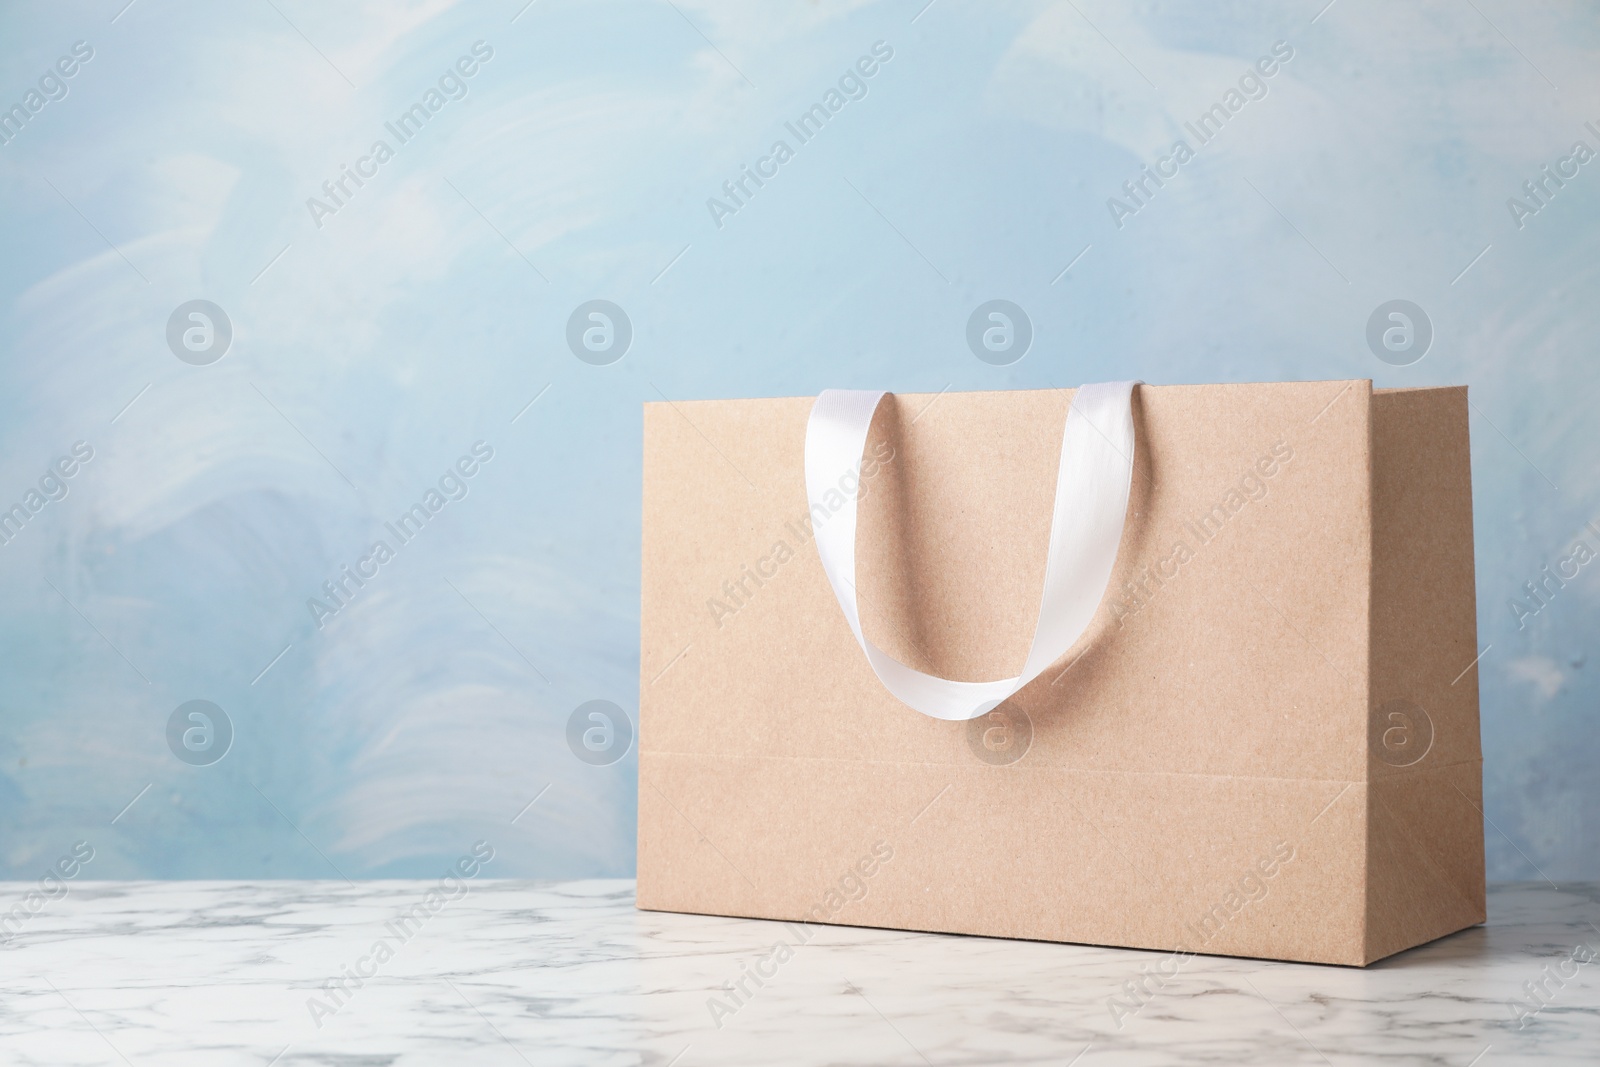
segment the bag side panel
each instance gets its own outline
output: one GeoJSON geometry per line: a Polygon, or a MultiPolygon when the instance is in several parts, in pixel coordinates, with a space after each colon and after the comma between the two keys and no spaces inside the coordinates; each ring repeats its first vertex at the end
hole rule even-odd
{"type": "Polygon", "coordinates": [[[1476,611],[1468,409],[1465,387],[1375,391],[1373,398],[1373,518],[1368,819],[1367,960],[1374,960],[1486,920],[1478,689],[1476,611]]]}

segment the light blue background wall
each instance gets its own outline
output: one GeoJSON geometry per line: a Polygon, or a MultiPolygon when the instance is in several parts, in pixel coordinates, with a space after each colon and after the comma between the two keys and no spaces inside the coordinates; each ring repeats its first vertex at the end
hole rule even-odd
{"type": "Polygon", "coordinates": [[[497,846],[496,875],[630,874],[636,763],[585,766],[563,740],[570,710],[596,697],[636,710],[641,401],[812,393],[828,385],[920,390],[1038,387],[1135,376],[1158,383],[1371,377],[1380,385],[1471,384],[1475,497],[1490,876],[1600,878],[1599,568],[1587,568],[1521,630],[1507,601],[1600,516],[1595,235],[1600,163],[1590,164],[1519,229],[1506,200],[1600,124],[1600,19],[1581,5],[1336,3],[1127,5],[1107,2],[578,2],[244,3],[107,2],[9,6],[0,17],[0,103],[17,102],[80,39],[94,56],[0,153],[0,504],[18,503],[52,460],[83,440],[95,456],[0,554],[0,877],[32,878],[80,838],[96,847],[89,877],[427,876],[479,837],[497,846]],[[318,630],[305,601],[481,439],[495,458],[347,607],[318,630]],[[1295,51],[1269,88],[1119,230],[1106,202],[1279,40],[1295,51]],[[894,57],[744,208],[717,227],[705,203],[880,39],[894,57]],[[335,215],[315,225],[305,203],[479,39],[494,58],[335,215]],[[971,309],[995,296],[1021,304],[1038,333],[1028,356],[1008,368],[980,363],[963,339],[971,309]],[[1403,369],[1379,363],[1363,339],[1369,313],[1394,297],[1421,304],[1437,332],[1426,358],[1403,369]],[[579,362],[563,341],[568,314],[597,296],[624,306],[636,333],[625,359],[606,367],[579,362]],[[179,763],[164,739],[169,714],[191,698],[216,702],[237,730],[227,758],[207,768],[179,763]],[[225,308],[236,332],[226,357],[208,367],[181,363],[164,340],[169,314],[197,297],[225,308]]]}

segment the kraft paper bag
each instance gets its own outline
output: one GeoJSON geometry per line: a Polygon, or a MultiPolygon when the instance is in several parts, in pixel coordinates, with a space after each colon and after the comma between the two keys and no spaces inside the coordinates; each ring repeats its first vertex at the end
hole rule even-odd
{"type": "Polygon", "coordinates": [[[789,920],[803,941],[817,922],[1361,965],[1485,920],[1469,439],[1465,388],[1379,389],[1360,381],[1061,390],[654,403],[645,405],[637,906],[648,909],[789,920]]]}

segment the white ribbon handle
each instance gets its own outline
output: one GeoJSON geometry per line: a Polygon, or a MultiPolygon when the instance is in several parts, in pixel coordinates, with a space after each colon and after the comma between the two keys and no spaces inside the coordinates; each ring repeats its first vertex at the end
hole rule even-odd
{"type": "MultiPolygon", "coordinates": [[[[971,720],[988,712],[1037,677],[1072,646],[1092,622],[1112,574],[1124,526],[1131,485],[1135,441],[1129,381],[1086,385],[1077,390],[1065,423],[1042,596],[1032,644],[1021,675],[992,682],[957,682],[917,671],[897,661],[863,637],[856,594],[856,544],[859,486],[845,497],[844,506],[814,530],[821,563],[850,626],[878,678],[893,695],[918,712],[943,720],[971,720]]],[[[885,391],[827,390],[820,394],[810,413],[804,444],[807,497],[814,515],[828,493],[838,494],[841,476],[859,472],[873,416],[885,391]]]]}

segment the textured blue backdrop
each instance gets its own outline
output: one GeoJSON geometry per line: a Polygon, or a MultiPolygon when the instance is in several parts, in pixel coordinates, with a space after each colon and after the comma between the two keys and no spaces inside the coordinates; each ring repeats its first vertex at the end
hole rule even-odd
{"type": "Polygon", "coordinates": [[[1490,876],[1600,877],[1597,567],[1574,563],[1574,541],[1600,546],[1595,350],[1600,127],[1600,19],[1581,5],[1332,3],[888,2],[268,2],[237,5],[111,0],[8,8],[0,16],[3,239],[0,271],[0,507],[13,508],[0,561],[0,877],[32,878],[82,838],[96,850],[87,877],[430,875],[482,837],[501,875],[629,874],[633,867],[634,758],[591,767],[568,748],[568,714],[591,698],[636,709],[640,403],[650,399],[809,394],[829,385],[921,390],[1033,387],[1130,377],[1169,383],[1367,377],[1382,385],[1471,384],[1490,876]],[[1024,308],[1036,336],[1020,362],[994,367],[968,350],[967,316],[995,297],[1024,308]],[[1380,362],[1366,342],[1369,315],[1393,298],[1419,304],[1434,331],[1426,357],[1404,368],[1380,362]],[[623,307],[633,334],[621,361],[594,366],[568,349],[568,316],[594,298],[623,307]],[[205,763],[204,721],[172,714],[191,699],[215,703],[234,731],[225,759],[205,763]],[[222,334],[173,311],[193,299],[220,307],[232,332],[220,361],[222,334]],[[1522,587],[1563,562],[1576,576],[1537,602],[1522,587]],[[430,518],[402,542],[385,527],[420,502],[430,518]],[[1188,128],[1220,103],[1219,133],[1188,128]]]}

